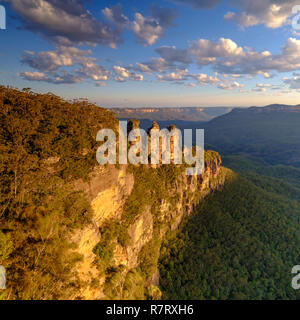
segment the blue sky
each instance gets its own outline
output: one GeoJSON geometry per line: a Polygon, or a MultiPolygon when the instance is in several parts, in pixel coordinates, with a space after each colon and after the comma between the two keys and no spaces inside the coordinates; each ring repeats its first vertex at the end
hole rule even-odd
{"type": "Polygon", "coordinates": [[[292,27],[292,21],[297,22],[293,9],[298,0],[227,0],[170,0],[155,2],[139,0],[115,1],[47,0],[7,0],[0,2],[7,10],[7,30],[0,30],[1,44],[0,82],[4,85],[10,85],[20,88],[29,87],[38,92],[52,92],[66,98],[86,98],[104,107],[119,106],[135,107],[152,106],[239,106],[264,105],[275,103],[298,104],[300,91],[300,31],[292,27]]]}

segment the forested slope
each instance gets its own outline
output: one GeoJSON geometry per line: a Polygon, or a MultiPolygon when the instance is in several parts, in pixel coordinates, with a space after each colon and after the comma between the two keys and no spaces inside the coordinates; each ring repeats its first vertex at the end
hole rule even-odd
{"type": "Polygon", "coordinates": [[[275,180],[259,176],[248,179],[234,174],[235,178],[227,182],[223,191],[212,194],[199,205],[194,216],[183,224],[179,232],[174,234],[172,239],[165,243],[161,251],[160,269],[161,275],[161,283],[165,298],[172,299],[300,299],[299,292],[291,288],[291,268],[300,262],[300,212],[299,191],[290,184],[291,192],[287,192],[286,184],[281,185],[275,180]]]}

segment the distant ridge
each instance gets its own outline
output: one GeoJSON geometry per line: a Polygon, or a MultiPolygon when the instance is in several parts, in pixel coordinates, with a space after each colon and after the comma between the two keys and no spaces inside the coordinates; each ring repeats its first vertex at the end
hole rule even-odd
{"type": "Polygon", "coordinates": [[[276,164],[291,165],[300,168],[300,105],[292,105],[272,104],[265,107],[251,107],[247,109],[237,108],[228,113],[214,119],[202,125],[205,130],[205,139],[206,145],[224,155],[238,154],[243,153],[261,159],[270,164],[276,164]]]}
{"type": "Polygon", "coordinates": [[[156,121],[178,120],[187,121],[209,121],[216,117],[220,116],[229,112],[234,108],[230,107],[196,107],[162,108],[157,107],[153,108],[114,108],[108,109],[115,114],[117,118],[121,119],[125,119],[132,118],[141,120],[142,119],[150,119],[156,121]]]}
{"type": "Polygon", "coordinates": [[[235,108],[231,111],[236,112],[256,112],[260,113],[265,112],[283,112],[300,112],[300,105],[294,105],[276,104],[272,104],[262,107],[258,107],[254,106],[247,108],[235,108]]]}

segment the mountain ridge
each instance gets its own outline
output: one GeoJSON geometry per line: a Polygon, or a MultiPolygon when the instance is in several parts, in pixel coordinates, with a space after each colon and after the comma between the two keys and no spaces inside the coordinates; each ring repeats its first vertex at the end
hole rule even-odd
{"type": "Polygon", "coordinates": [[[117,118],[122,119],[127,119],[132,118],[141,120],[142,119],[150,119],[153,121],[161,120],[160,121],[182,120],[187,121],[208,121],[219,115],[232,111],[231,107],[174,107],[163,108],[159,107],[153,108],[110,108],[109,110],[115,114],[117,118]]]}

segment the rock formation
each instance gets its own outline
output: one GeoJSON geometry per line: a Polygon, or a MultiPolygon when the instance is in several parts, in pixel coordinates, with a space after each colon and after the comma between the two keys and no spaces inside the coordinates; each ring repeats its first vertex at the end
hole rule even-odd
{"type": "MultiPolygon", "coordinates": [[[[142,210],[129,221],[124,212],[125,208],[131,205],[129,202],[142,183],[134,169],[124,165],[118,170],[113,166],[102,167],[94,172],[88,184],[84,183],[80,185],[80,189],[85,189],[90,199],[94,210],[93,223],[88,227],[75,234],[74,241],[78,246],[77,250],[83,257],[83,261],[80,265],[78,271],[84,284],[80,294],[82,299],[142,299],[154,292],[155,298],[160,290],[156,287],[160,281],[157,266],[161,241],[169,231],[177,229],[183,218],[191,214],[199,201],[215,190],[222,188],[225,178],[219,155],[210,151],[207,158],[205,171],[202,176],[186,176],[184,171],[175,171],[176,175],[160,180],[161,185],[168,183],[168,187],[163,198],[153,193],[151,200],[142,207],[142,200],[140,205],[142,210]],[[117,238],[111,238],[108,247],[112,252],[105,272],[99,269],[99,260],[94,249],[103,240],[102,227],[112,221],[117,222],[124,226],[128,237],[126,243],[120,243],[117,238]],[[151,267],[142,273],[146,259],[150,260],[148,252],[151,252],[151,267]]],[[[148,166],[143,166],[143,171],[151,177],[159,169],[154,169],[148,166]]],[[[111,228],[117,224],[110,224],[111,228]]]]}

